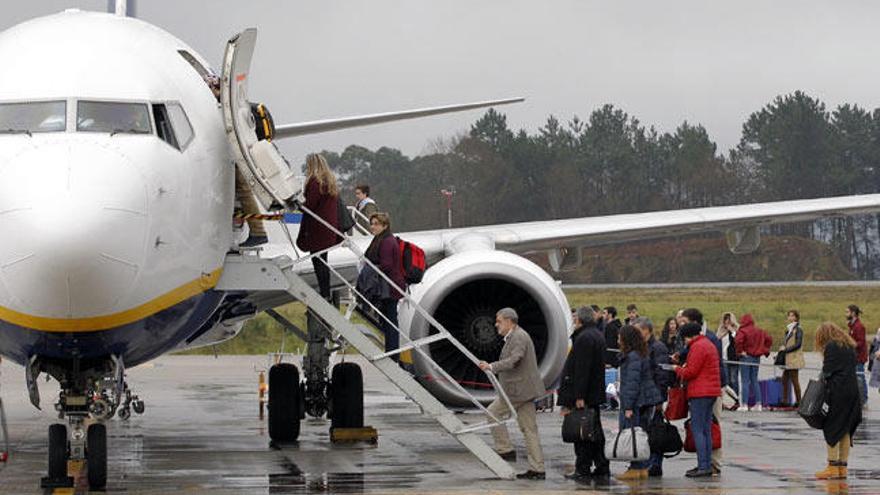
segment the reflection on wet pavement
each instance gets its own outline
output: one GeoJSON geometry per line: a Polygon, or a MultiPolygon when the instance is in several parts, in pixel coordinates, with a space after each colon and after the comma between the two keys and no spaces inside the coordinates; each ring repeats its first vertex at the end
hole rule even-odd
{"type": "MultiPolygon", "coordinates": [[[[147,402],[147,414],[127,421],[111,420],[108,430],[110,456],[107,493],[317,494],[402,493],[627,493],[637,494],[750,493],[880,493],[880,414],[880,396],[872,391],[873,409],[866,413],[866,420],[856,437],[847,481],[818,481],[812,474],[824,466],[825,446],[820,431],[809,429],[793,412],[725,413],[722,421],[724,434],[724,466],[722,476],[706,480],[689,480],[682,475],[697,462],[691,453],[664,461],[664,477],[625,484],[609,478],[578,484],[562,477],[573,469],[573,449],[559,440],[560,416],[550,412],[538,414],[548,473],[546,482],[498,481],[457,443],[370,369],[365,367],[366,421],[380,431],[379,445],[330,445],[327,420],[304,420],[300,440],[295,444],[269,447],[266,424],[258,419],[256,366],[264,365],[264,357],[165,357],[150,366],[131,370],[129,381],[147,402]]],[[[7,408],[13,444],[12,459],[0,473],[0,494],[40,493],[39,480],[46,468],[46,433],[54,415],[33,409],[28,403],[21,369],[4,362],[0,390],[7,408]]],[[[519,453],[518,471],[527,470],[526,456],[518,430],[511,428],[519,453]]],[[[44,404],[54,398],[58,387],[41,383],[44,404]]],[[[608,412],[602,417],[607,430],[616,425],[616,415],[608,412]]],[[[625,465],[612,465],[613,472],[623,472],[625,465]]],[[[465,413],[465,420],[478,420],[478,415],[465,413]]],[[[86,493],[84,484],[69,493],[86,493]]]]}

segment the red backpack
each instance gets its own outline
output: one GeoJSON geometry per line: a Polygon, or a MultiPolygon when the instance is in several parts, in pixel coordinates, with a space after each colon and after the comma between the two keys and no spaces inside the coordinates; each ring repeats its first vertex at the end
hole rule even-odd
{"type": "Polygon", "coordinates": [[[421,282],[426,270],[426,262],[424,250],[412,243],[403,240],[397,237],[401,254],[401,260],[405,281],[409,284],[417,284],[421,282]]]}

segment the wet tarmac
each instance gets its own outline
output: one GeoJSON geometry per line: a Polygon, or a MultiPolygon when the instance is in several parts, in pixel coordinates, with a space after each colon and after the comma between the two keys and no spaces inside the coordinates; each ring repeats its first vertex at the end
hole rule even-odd
{"type": "MultiPolygon", "coordinates": [[[[818,482],[812,474],[824,466],[825,448],[820,431],[810,429],[792,412],[724,412],[724,468],[721,476],[706,480],[689,480],[682,475],[696,464],[695,455],[685,453],[664,463],[664,478],[626,484],[614,480],[580,485],[563,477],[573,469],[572,447],[561,442],[559,430],[561,419],[557,413],[539,413],[539,427],[547,463],[547,481],[498,481],[461,446],[368,366],[365,370],[366,422],[379,430],[379,445],[330,445],[327,420],[306,420],[298,444],[274,448],[269,446],[266,423],[258,418],[257,371],[268,364],[263,356],[181,357],[171,356],[129,371],[129,384],[146,402],[146,413],[124,422],[113,418],[108,429],[110,457],[106,493],[185,494],[450,493],[543,493],[582,492],[658,494],[726,493],[880,493],[880,394],[871,390],[871,407],[858,434],[850,461],[850,478],[844,482],[818,482]]],[[[12,450],[9,462],[0,469],[0,494],[51,493],[39,490],[39,481],[46,468],[47,427],[55,420],[52,411],[37,412],[27,401],[22,368],[5,362],[0,367],[0,388],[8,416],[12,450]]],[[[44,409],[50,409],[58,389],[53,382],[41,383],[44,409]]],[[[518,471],[527,469],[522,438],[513,426],[513,437],[518,446],[518,471]]],[[[87,493],[86,482],[80,475],[77,488],[54,493],[87,493]]],[[[616,414],[608,412],[603,418],[607,430],[616,428],[616,414]]],[[[801,382],[805,386],[812,372],[803,372],[801,382]]],[[[624,471],[624,465],[611,465],[614,472],[624,471]]],[[[808,364],[817,365],[817,356],[809,356],[808,364]]]]}

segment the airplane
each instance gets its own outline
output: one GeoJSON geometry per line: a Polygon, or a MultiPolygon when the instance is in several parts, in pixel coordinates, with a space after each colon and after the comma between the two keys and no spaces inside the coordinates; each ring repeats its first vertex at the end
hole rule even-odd
{"type": "MultiPolygon", "coordinates": [[[[269,242],[256,250],[242,250],[243,236],[234,227],[236,169],[242,173],[265,211],[285,211],[295,206],[303,185],[274,146],[272,140],[516,102],[518,98],[275,126],[255,113],[246,91],[257,31],[248,29],[230,39],[216,88],[210,64],[182,41],[158,27],[126,14],[126,1],[119,0],[113,13],[72,10],[27,21],[0,33],[0,57],[5,67],[0,83],[0,229],[10,234],[0,248],[0,354],[24,367],[31,403],[40,408],[37,378],[44,372],[62,385],[54,410],[69,423],[49,425],[47,487],[67,485],[67,458],[87,459],[89,486],[105,487],[107,462],[106,421],[114,413],[143,412],[143,402],[133,397],[125,382],[125,370],[169,352],[216,344],[235,337],[250,317],[295,300],[284,290],[253,290],[236,278],[241,259],[279,260],[303,258],[290,241],[297,224],[269,223],[269,242]],[[267,126],[260,137],[256,123],[267,126]]],[[[414,339],[430,336],[433,325],[422,309],[447,328],[469,350],[486,361],[499,354],[501,343],[493,326],[495,310],[513,305],[534,341],[543,381],[549,388],[558,377],[567,348],[569,313],[566,297],[552,276],[522,255],[546,252],[554,272],[581,265],[581,247],[711,231],[725,232],[732,252],[750,253],[759,247],[761,226],[880,211],[880,195],[854,196],[424,231],[398,234],[423,248],[430,264],[422,282],[411,287],[411,304],[401,304],[400,325],[414,339]]],[[[297,405],[282,416],[269,417],[270,424],[298,422],[303,413],[325,414],[334,392],[326,387],[329,373],[312,365],[290,390],[273,386],[270,373],[270,397],[292,398],[297,405]]],[[[449,345],[438,341],[427,352],[481,401],[492,400],[490,381],[449,345]]],[[[452,405],[467,405],[468,397],[447,381],[433,380],[422,383],[434,396],[452,405]]],[[[348,281],[355,280],[359,258],[353,251],[330,251],[329,264],[348,281]]],[[[431,373],[431,364],[417,354],[413,357],[416,377],[431,373]]],[[[314,283],[311,266],[298,268],[298,274],[314,283]]],[[[363,251],[369,237],[353,237],[350,242],[363,251]]],[[[288,433],[272,440],[294,440],[288,433]]]]}

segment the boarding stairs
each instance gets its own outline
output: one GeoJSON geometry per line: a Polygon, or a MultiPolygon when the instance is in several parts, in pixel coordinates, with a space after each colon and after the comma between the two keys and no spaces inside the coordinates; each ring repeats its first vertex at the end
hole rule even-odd
{"type": "Polygon", "coordinates": [[[264,290],[285,290],[296,300],[306,305],[330,330],[332,339],[354,348],[393,384],[421,408],[422,412],[435,420],[451,435],[499,478],[512,479],[515,474],[510,464],[502,459],[478,433],[497,425],[510,423],[516,421],[515,410],[493,372],[485,373],[501,399],[507,403],[511,414],[506,421],[494,416],[470,393],[431,358],[425,346],[446,339],[477,366],[480,360],[458,341],[402,288],[395,285],[378,267],[368,260],[353,238],[342,234],[333,226],[300,204],[300,210],[344,238],[341,244],[293,260],[285,256],[269,260],[253,256],[232,255],[226,262],[224,278],[217,288],[232,287],[255,289],[263,284],[254,281],[255,277],[272,280],[264,290]],[[343,284],[351,295],[344,312],[327,300],[300,275],[303,266],[310,266],[314,257],[324,262],[320,255],[335,249],[349,249],[357,258],[360,265],[370,266],[403,296],[401,304],[411,304],[419,314],[438,330],[435,334],[413,340],[393,322],[389,322],[400,335],[400,346],[396,350],[385,352],[376,336],[363,326],[351,321],[357,301],[369,306],[378,316],[385,318],[377,308],[360,296],[355,286],[330,263],[326,263],[336,285],[343,284]],[[421,385],[411,373],[400,367],[394,357],[406,351],[418,354],[422,362],[430,366],[436,376],[458,388],[488,419],[475,424],[466,424],[451,410],[421,385]]]}

